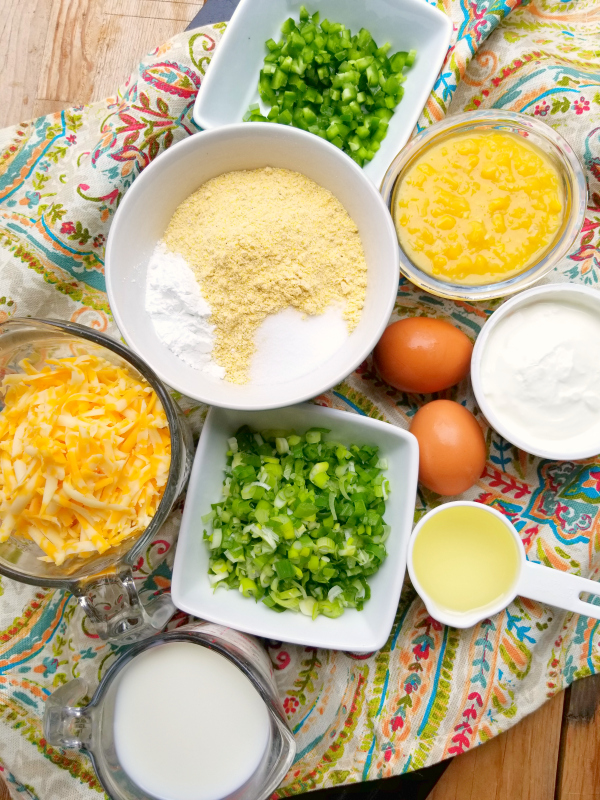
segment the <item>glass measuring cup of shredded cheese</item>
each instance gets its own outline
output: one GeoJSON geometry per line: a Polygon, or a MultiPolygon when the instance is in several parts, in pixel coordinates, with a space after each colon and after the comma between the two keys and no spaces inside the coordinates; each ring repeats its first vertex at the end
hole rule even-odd
{"type": "MultiPolygon", "coordinates": [[[[77,375],[91,375],[97,364],[114,372],[124,393],[131,392],[138,386],[143,393],[143,409],[151,406],[162,415],[163,439],[170,445],[170,461],[162,495],[155,494],[153,515],[125,506],[104,504],[106,508],[121,510],[131,521],[128,532],[113,539],[110,547],[98,526],[96,510],[103,505],[93,498],[85,505],[83,495],[70,482],[66,485],[71,497],[49,505],[56,493],[56,480],[46,478],[46,488],[34,487],[27,493],[28,474],[36,469],[36,448],[30,443],[16,441],[23,431],[32,429],[31,421],[45,405],[43,390],[35,395],[35,402],[18,409],[18,401],[12,404],[16,412],[22,411],[23,420],[12,437],[8,434],[0,455],[3,472],[0,523],[0,573],[12,579],[33,585],[70,590],[92,622],[101,639],[129,643],[153,634],[162,629],[175,610],[169,594],[164,594],[142,603],[134,584],[132,568],[158,533],[187,482],[193,453],[193,441],[185,419],[163,385],[145,363],[121,344],[98,332],[75,323],[44,320],[12,318],[0,325],[0,383],[6,386],[0,394],[0,423],[11,385],[19,393],[29,380],[33,387],[49,382],[42,373],[44,369],[59,370],[61,365],[74,363],[77,375]],[[59,518],[65,505],[75,509],[82,528],[86,530],[81,555],[61,547],[59,518]],[[37,519],[47,522],[50,544],[33,524],[33,538],[18,531],[19,515],[29,510],[20,508],[19,496],[34,496],[38,493],[37,519]],[[23,369],[29,372],[25,380],[15,378],[11,384],[11,375],[23,375],[23,369]],[[45,505],[50,508],[44,519],[45,505]]],[[[76,454],[67,452],[67,475],[88,467],[78,449],[76,454]]],[[[61,407],[61,425],[82,430],[66,401],[61,407]]],[[[51,453],[57,428],[40,422],[40,432],[47,437],[47,450],[51,453]]],[[[104,446],[105,434],[95,441],[97,450],[104,446]]],[[[93,440],[98,434],[88,424],[87,435],[93,440]]],[[[59,480],[65,478],[65,468],[56,467],[59,480]]],[[[91,394],[105,388],[89,383],[91,394]]],[[[107,458],[115,454],[108,442],[107,458]]],[[[61,391],[60,380],[52,379],[61,391]]]]}
{"type": "Polygon", "coordinates": [[[459,628],[468,628],[503,610],[519,595],[549,605],[600,620],[600,605],[594,603],[600,596],[600,583],[528,560],[518,532],[506,517],[495,509],[477,502],[456,501],[441,505],[424,515],[414,529],[408,545],[407,566],[412,583],[433,618],[447,625],[459,628]]]}
{"type": "Polygon", "coordinates": [[[115,800],[263,800],[274,792],[293,762],[296,746],[277,695],[272,666],[266,653],[255,638],[210,622],[185,626],[131,646],[106,672],[88,705],[75,707],[87,693],[86,681],[78,677],[58,689],[45,702],[44,735],[49,744],[66,748],[85,749],[107,794],[115,800]]]}

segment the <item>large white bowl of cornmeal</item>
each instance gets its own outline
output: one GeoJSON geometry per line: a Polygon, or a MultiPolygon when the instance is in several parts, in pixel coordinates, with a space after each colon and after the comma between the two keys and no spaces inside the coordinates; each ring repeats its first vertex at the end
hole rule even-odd
{"type": "Polygon", "coordinates": [[[123,337],[169,386],[194,399],[223,407],[252,410],[282,407],[314,397],[338,384],[366,358],[384,330],[396,300],[399,273],[397,240],[392,220],[376,188],[353,161],[327,141],[297,129],[263,123],[246,123],[200,133],[173,146],[144,169],[123,198],[111,227],[106,254],[106,280],[111,308],[123,337]]]}

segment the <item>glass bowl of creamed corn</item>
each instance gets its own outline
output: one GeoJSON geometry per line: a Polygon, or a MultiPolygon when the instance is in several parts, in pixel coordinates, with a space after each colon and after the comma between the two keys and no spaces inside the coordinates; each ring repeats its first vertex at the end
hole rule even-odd
{"type": "Polygon", "coordinates": [[[71,587],[89,577],[113,573],[116,565],[134,565],[167,518],[189,475],[193,445],[189,429],[171,396],[152,370],[136,355],[116,341],[92,329],[74,323],[13,317],[0,325],[0,573],[28,584],[71,587]]]}
{"type": "Polygon", "coordinates": [[[566,140],[546,124],[528,115],[498,110],[485,110],[451,117],[419,133],[390,164],[380,190],[393,218],[399,243],[401,272],[418,287],[440,297],[469,301],[485,300],[505,296],[531,286],[559,264],[573,246],[584,222],[587,194],[585,176],[576,154],[566,140]]]}

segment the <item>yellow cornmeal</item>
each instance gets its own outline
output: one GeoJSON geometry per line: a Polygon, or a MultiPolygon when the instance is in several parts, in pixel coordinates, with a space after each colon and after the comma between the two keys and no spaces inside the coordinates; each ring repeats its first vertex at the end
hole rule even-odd
{"type": "Polygon", "coordinates": [[[211,322],[216,326],[213,359],[226,370],[226,378],[233,383],[246,383],[251,358],[255,350],[254,335],[266,316],[291,306],[309,315],[321,314],[330,304],[340,304],[350,332],[359,321],[366,290],[366,263],[357,227],[339,201],[328,191],[298,172],[268,168],[227,173],[207,182],[177,209],[166,231],[164,242],[171,251],[181,254],[193,269],[212,311],[211,322]]]}
{"type": "Polygon", "coordinates": [[[408,171],[394,197],[393,215],[402,248],[419,268],[440,280],[467,285],[477,285],[502,281],[520,273],[538,260],[554,239],[563,219],[563,199],[558,172],[544,155],[520,136],[510,133],[490,131],[458,134],[426,151],[408,171]]]}

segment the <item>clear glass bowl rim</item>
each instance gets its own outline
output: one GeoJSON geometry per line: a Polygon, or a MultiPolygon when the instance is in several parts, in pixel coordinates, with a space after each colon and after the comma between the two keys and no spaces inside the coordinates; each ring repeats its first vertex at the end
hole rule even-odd
{"type": "MultiPolygon", "coordinates": [[[[121,561],[132,565],[165,522],[178,495],[180,473],[185,456],[182,433],[175,404],[164,385],[150,367],[130,349],[104,334],[77,323],[48,319],[24,317],[13,317],[0,324],[0,334],[7,328],[18,325],[36,328],[51,335],[54,330],[88,341],[112,351],[136,369],[148,382],[156,392],[166,413],[171,441],[171,461],[165,490],[155,514],[148,526],[123,557],[121,561]]],[[[14,580],[31,585],[64,588],[72,587],[84,576],[59,578],[44,577],[43,579],[13,569],[4,564],[0,564],[0,573],[14,580]]],[[[95,575],[92,563],[89,576],[95,575]]]]}
{"type": "Polygon", "coordinates": [[[477,286],[466,286],[439,281],[421,270],[410,259],[398,243],[401,273],[418,287],[432,294],[447,299],[473,301],[482,301],[503,297],[529,287],[538,281],[562,260],[570,250],[583,226],[587,204],[587,184],[580,161],[569,143],[558,133],[546,124],[526,114],[493,109],[487,109],[451,116],[429,127],[420,133],[404,147],[390,164],[379,189],[388,208],[392,214],[392,201],[395,187],[406,165],[439,136],[452,132],[458,132],[479,127],[500,126],[518,131],[531,131],[554,147],[563,167],[563,173],[570,186],[572,197],[571,215],[562,234],[542,259],[527,270],[505,281],[477,286]]]}

